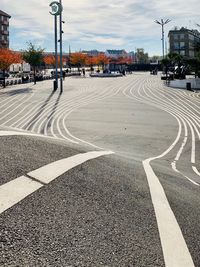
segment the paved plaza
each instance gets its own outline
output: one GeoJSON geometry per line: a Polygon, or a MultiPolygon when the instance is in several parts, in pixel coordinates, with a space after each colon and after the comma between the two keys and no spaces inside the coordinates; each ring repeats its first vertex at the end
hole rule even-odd
{"type": "Polygon", "coordinates": [[[144,267],[148,266],[187,267],[200,266],[200,232],[198,223],[200,219],[199,203],[200,171],[200,124],[199,120],[200,106],[200,93],[174,88],[167,87],[159,77],[147,73],[137,72],[123,77],[111,78],[69,77],[65,79],[63,94],[58,90],[54,92],[52,79],[35,84],[22,84],[0,89],[0,169],[0,242],[1,246],[0,259],[0,266],[65,266],[144,267]]]}

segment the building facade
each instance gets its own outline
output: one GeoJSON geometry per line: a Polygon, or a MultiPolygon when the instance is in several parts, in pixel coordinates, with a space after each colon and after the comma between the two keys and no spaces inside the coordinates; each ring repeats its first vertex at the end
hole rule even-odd
{"type": "Polygon", "coordinates": [[[11,16],[1,10],[0,11],[0,48],[9,48],[9,20],[11,17],[11,16]]]}
{"type": "Polygon", "coordinates": [[[85,54],[92,57],[98,56],[99,54],[103,53],[103,52],[96,50],[82,50],[81,53],[85,54]]]}
{"type": "Polygon", "coordinates": [[[175,28],[174,30],[170,30],[168,35],[169,41],[169,52],[171,53],[175,53],[179,54],[188,58],[193,58],[195,57],[197,52],[195,48],[198,43],[200,44],[200,32],[197,30],[190,30],[186,28],[183,27],[179,29],[175,28]]]}
{"type": "Polygon", "coordinates": [[[127,52],[124,50],[106,50],[105,54],[106,56],[111,58],[115,58],[117,59],[121,57],[123,58],[128,56],[127,52]]]}

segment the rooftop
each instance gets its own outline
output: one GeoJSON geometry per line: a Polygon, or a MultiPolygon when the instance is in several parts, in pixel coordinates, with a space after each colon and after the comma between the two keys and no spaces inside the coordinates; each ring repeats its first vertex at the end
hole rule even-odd
{"type": "Polygon", "coordinates": [[[11,18],[11,16],[4,12],[5,11],[0,10],[0,15],[11,18]]]}
{"type": "Polygon", "coordinates": [[[122,54],[127,52],[124,50],[105,50],[110,54],[122,54]]]}

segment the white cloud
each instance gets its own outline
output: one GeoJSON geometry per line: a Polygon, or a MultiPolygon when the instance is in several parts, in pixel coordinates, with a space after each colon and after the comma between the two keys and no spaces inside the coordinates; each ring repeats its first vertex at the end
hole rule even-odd
{"type": "MultiPolygon", "coordinates": [[[[82,47],[87,45],[88,49],[104,47],[107,45],[111,48],[120,47],[130,49],[130,44],[142,47],[148,47],[144,40],[149,40],[151,47],[149,46],[149,51],[152,50],[152,44],[155,42],[154,48],[160,49],[160,42],[161,29],[154,22],[155,19],[168,18],[173,20],[169,24],[165,26],[165,32],[175,26],[187,26],[194,27],[195,22],[200,23],[199,18],[200,0],[194,0],[187,1],[179,0],[170,0],[160,1],[154,0],[150,1],[132,0],[103,0],[99,1],[91,0],[76,0],[72,1],[66,0],[62,1],[64,7],[63,18],[66,22],[63,26],[64,32],[63,39],[72,45],[82,47]]],[[[21,0],[16,1],[10,0],[1,0],[1,9],[13,16],[10,21],[10,25],[17,33],[17,37],[21,31],[21,37],[25,39],[28,32],[30,32],[30,36],[41,42],[42,36],[47,41],[53,34],[53,16],[49,14],[50,9],[49,5],[51,1],[41,0],[31,0],[27,1],[21,0]]],[[[17,46],[20,40],[14,40],[17,46]]],[[[54,41],[49,39],[49,43],[54,41]]]]}

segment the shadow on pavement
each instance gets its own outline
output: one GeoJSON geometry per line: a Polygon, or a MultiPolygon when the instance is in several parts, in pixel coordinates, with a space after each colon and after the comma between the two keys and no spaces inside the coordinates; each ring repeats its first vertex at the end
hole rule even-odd
{"type": "Polygon", "coordinates": [[[22,89],[17,89],[13,90],[13,89],[9,91],[3,92],[0,93],[0,95],[7,95],[11,96],[15,95],[28,93],[32,92],[32,89],[30,88],[20,88],[22,89]]]}
{"type": "Polygon", "coordinates": [[[52,92],[43,104],[38,110],[34,116],[24,127],[25,130],[31,130],[36,122],[37,122],[37,118],[43,113],[47,105],[51,99],[55,92],[56,91],[52,91],[52,92]]]}

